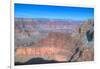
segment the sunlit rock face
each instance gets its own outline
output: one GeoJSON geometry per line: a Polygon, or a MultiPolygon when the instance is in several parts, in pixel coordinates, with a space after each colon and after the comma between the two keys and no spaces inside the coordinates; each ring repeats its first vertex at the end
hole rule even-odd
{"type": "Polygon", "coordinates": [[[42,58],[50,60],[50,59],[58,61],[69,61],[72,56],[77,48],[79,48],[79,46],[76,46],[77,42],[77,41],[73,39],[75,38],[70,38],[72,37],[68,34],[60,33],[56,33],[52,32],[54,33],[50,33],[47,38],[41,40],[35,44],[37,46],[35,47],[27,48],[29,47],[25,48],[17,48],[16,51],[16,56],[23,57],[29,57],[27,56],[31,57],[30,56],[34,58],[42,57],[42,58]]]}
{"type": "Polygon", "coordinates": [[[69,62],[86,61],[90,61],[94,60],[94,28],[94,24],[93,20],[91,20],[83,21],[83,22],[79,24],[79,23],[77,24],[77,21],[71,21],[70,22],[72,23],[67,24],[69,21],[53,20],[52,21],[48,19],[49,20],[43,20],[35,19],[37,20],[31,19],[16,19],[15,21],[17,22],[15,28],[15,64],[16,62],[25,63],[30,63],[30,61],[32,58],[34,63],[34,59],[39,58],[44,60],[40,60],[43,61],[51,62],[48,60],[54,60],[54,62],[69,62]],[[62,27],[64,25],[61,25],[61,26],[57,24],[61,24],[59,23],[65,24],[66,27],[62,27]],[[49,28],[47,29],[43,27],[48,27],[49,25],[49,28]],[[68,29],[69,26],[73,28],[68,29]],[[76,25],[75,26],[74,22],[76,23],[76,25]],[[50,25],[48,24],[53,23],[50,25]],[[58,28],[59,26],[60,30],[58,28]],[[54,28],[57,27],[56,29],[54,28]],[[66,32],[69,31],[71,32],[66,32]],[[62,28],[64,29],[61,29],[62,28]],[[51,30],[52,29],[54,30],[51,30]]]}
{"type": "MultiPolygon", "coordinates": [[[[19,58],[24,57],[22,58],[27,57],[38,58],[39,57],[50,60],[62,61],[66,61],[67,60],[65,55],[62,55],[68,52],[67,51],[63,49],[52,47],[43,47],[45,48],[42,47],[40,48],[20,48],[16,50],[16,56],[17,56],[21,57],[19,58]],[[56,50],[56,51],[55,52],[55,50],[56,50]],[[61,54],[60,55],[60,53],[61,53],[61,54]]],[[[69,56],[73,54],[69,52],[70,55],[69,56]]],[[[27,61],[26,59],[25,61],[27,61]]],[[[69,58],[68,57],[68,59],[69,59],[69,58]]],[[[28,58],[28,60],[29,60],[29,59],[28,58]]],[[[23,62],[23,61],[22,60],[22,62],[23,62]]]]}
{"type": "Polygon", "coordinates": [[[84,48],[81,54],[80,58],[77,59],[77,61],[93,61],[94,59],[94,53],[92,49],[88,48],[84,48]]]}

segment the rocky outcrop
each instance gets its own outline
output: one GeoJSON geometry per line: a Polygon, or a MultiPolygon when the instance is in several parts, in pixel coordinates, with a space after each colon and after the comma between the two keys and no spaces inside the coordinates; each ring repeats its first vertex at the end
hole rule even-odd
{"type": "Polygon", "coordinates": [[[84,45],[85,46],[93,48],[94,44],[93,45],[94,41],[94,21],[92,20],[88,20],[85,24],[84,26],[84,23],[81,30],[85,30],[81,33],[81,38],[84,45]]]}
{"type": "Polygon", "coordinates": [[[76,61],[90,61],[94,60],[94,21],[92,20],[88,20],[86,21],[85,21],[79,29],[80,29],[79,33],[80,39],[79,39],[82,43],[82,45],[83,49],[82,47],[80,58],[76,61]]]}
{"type": "Polygon", "coordinates": [[[76,60],[79,61],[93,61],[94,59],[94,51],[92,49],[88,48],[84,48],[80,55],[80,57],[76,60]]]}

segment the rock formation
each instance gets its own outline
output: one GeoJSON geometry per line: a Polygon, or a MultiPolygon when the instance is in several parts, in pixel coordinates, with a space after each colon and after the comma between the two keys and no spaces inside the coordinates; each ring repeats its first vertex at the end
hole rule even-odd
{"type": "MultiPolygon", "coordinates": [[[[37,58],[41,58],[49,61],[50,60],[54,60],[58,62],[69,62],[86,61],[90,61],[94,60],[94,43],[93,45],[94,41],[94,21],[93,20],[89,20],[85,21],[80,25],[77,26],[75,30],[71,33],[61,32],[56,31],[51,32],[41,33],[41,31],[37,30],[36,29],[34,26],[34,25],[29,26],[25,27],[27,26],[23,26],[29,30],[25,31],[25,29],[23,32],[22,28],[23,30],[22,26],[20,26],[21,30],[20,30],[16,28],[15,35],[16,37],[15,38],[16,40],[22,35],[24,39],[24,35],[25,37],[26,38],[21,41],[22,40],[17,40],[20,42],[25,42],[23,44],[19,44],[19,47],[17,44],[19,43],[15,42],[15,47],[16,45],[15,50],[15,63],[18,62],[16,63],[20,62],[24,63],[29,61],[29,60],[37,58]],[[36,32],[34,32],[30,30],[34,30],[36,32]],[[44,36],[40,35],[43,34],[44,36]],[[35,34],[35,35],[32,34],[36,33],[35,34]],[[29,40],[32,39],[34,40],[29,40]],[[32,42],[29,42],[30,41],[32,42]],[[29,43],[26,43],[27,42],[29,43]],[[23,45],[24,44],[26,45],[23,45]]],[[[32,22],[32,20],[27,20],[30,22],[32,22]]],[[[36,21],[33,22],[36,24],[36,21]]],[[[48,22],[47,20],[46,22],[48,22]]],[[[22,39],[22,37],[20,38],[22,39]]],[[[34,61],[33,62],[34,64],[34,61]]]]}

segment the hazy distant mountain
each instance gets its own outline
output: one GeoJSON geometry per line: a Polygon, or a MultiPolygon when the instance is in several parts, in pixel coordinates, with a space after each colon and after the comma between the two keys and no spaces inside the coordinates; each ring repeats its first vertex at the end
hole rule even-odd
{"type": "Polygon", "coordinates": [[[33,18],[35,19],[27,18],[15,18],[15,28],[17,28],[23,30],[29,30],[27,29],[32,30],[33,27],[38,30],[43,32],[44,30],[44,32],[47,31],[45,32],[53,31],[51,32],[55,31],[53,32],[58,31],[58,32],[61,31],[59,32],[64,31],[64,32],[68,31],[66,32],[70,31],[74,31],[74,29],[78,26],[79,26],[84,22],[82,21],[69,20],[59,19],[53,19],[39,18],[33,18]]]}

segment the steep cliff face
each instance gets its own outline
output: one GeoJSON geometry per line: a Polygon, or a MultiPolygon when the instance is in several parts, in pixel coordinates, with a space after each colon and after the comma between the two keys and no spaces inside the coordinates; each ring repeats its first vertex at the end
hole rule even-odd
{"type": "Polygon", "coordinates": [[[80,34],[83,44],[88,47],[92,47],[93,49],[94,37],[94,21],[93,20],[89,20],[84,23],[83,24],[81,28],[81,30],[82,30],[80,34]]]}
{"type": "Polygon", "coordinates": [[[87,61],[94,60],[94,21],[92,20],[88,20],[84,22],[80,28],[80,33],[79,31],[80,39],[81,43],[82,41],[82,47],[83,47],[80,58],[76,61],[87,61]]]}

